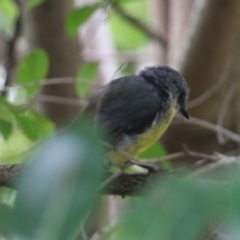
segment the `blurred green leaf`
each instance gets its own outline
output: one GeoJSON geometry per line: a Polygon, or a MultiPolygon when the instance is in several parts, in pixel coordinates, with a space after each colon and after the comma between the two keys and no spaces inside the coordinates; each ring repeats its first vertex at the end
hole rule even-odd
{"type": "Polygon", "coordinates": [[[26,159],[26,153],[30,151],[34,146],[33,146],[35,142],[28,140],[30,139],[26,137],[26,135],[19,131],[14,131],[7,140],[1,143],[0,152],[0,162],[4,164],[16,164],[24,162],[26,159]]]}
{"type": "Polygon", "coordinates": [[[96,79],[99,67],[99,62],[93,62],[83,65],[77,75],[78,78],[83,79],[89,82],[89,84],[81,84],[81,80],[79,85],[78,83],[77,85],[77,90],[80,96],[80,97],[84,98],[89,91],[91,89],[92,85],[96,79]]]}
{"type": "Polygon", "coordinates": [[[135,50],[141,48],[147,41],[147,36],[141,31],[127,22],[127,21],[115,14],[111,14],[111,25],[114,39],[119,50],[135,50]]]}
{"type": "MultiPolygon", "coordinates": [[[[215,189],[214,186],[202,186],[196,183],[173,178],[166,181],[161,178],[157,183],[156,187],[146,194],[147,197],[138,204],[135,205],[133,209],[129,211],[112,232],[117,239],[132,240],[160,239],[183,240],[189,240],[204,239],[205,234],[208,229],[210,224],[222,221],[224,208],[221,201],[225,197],[222,192],[215,189]]],[[[109,239],[109,236],[103,239],[109,239]]]]}
{"type": "Polygon", "coordinates": [[[50,120],[36,112],[29,109],[28,109],[18,113],[16,116],[18,125],[24,134],[31,140],[35,141],[41,138],[42,137],[44,137],[50,133],[54,131],[54,125],[50,120]]]}
{"type": "Polygon", "coordinates": [[[30,10],[38,6],[44,2],[46,0],[28,0],[26,6],[27,9],[30,10]]]}
{"type": "Polygon", "coordinates": [[[93,5],[91,5],[76,9],[72,10],[69,14],[66,22],[68,34],[72,37],[75,37],[77,33],[78,28],[88,20],[92,15],[99,7],[98,3],[93,5]]]}
{"type": "Polygon", "coordinates": [[[12,208],[11,208],[5,204],[4,204],[0,202],[0,232],[8,235],[9,237],[9,234],[13,233],[14,227],[14,216],[12,208]]]}
{"type": "Polygon", "coordinates": [[[34,125],[35,121],[30,117],[33,117],[26,112],[22,113],[17,115],[17,121],[20,128],[24,134],[32,140],[36,140],[37,136],[37,131],[35,131],[36,126],[34,125]]]}
{"type": "Polygon", "coordinates": [[[0,119],[11,122],[13,122],[15,118],[14,115],[11,110],[8,103],[2,102],[0,102],[0,119]]]}
{"type": "Polygon", "coordinates": [[[155,142],[154,144],[143,153],[140,156],[140,158],[148,159],[149,158],[157,158],[162,157],[168,154],[167,153],[167,152],[164,146],[159,142],[155,142]]]}
{"type": "Polygon", "coordinates": [[[10,136],[13,131],[13,126],[11,122],[4,120],[0,119],[0,131],[5,140],[7,140],[10,136]]]}
{"type": "Polygon", "coordinates": [[[46,137],[54,133],[55,129],[55,125],[51,120],[40,113],[36,112],[37,111],[32,110],[32,113],[36,120],[36,125],[39,130],[39,138],[46,137]]]}
{"type": "Polygon", "coordinates": [[[0,31],[1,31],[5,34],[9,35],[13,31],[15,23],[19,15],[19,9],[17,5],[14,0],[0,0],[0,31]]]}
{"type": "Polygon", "coordinates": [[[0,102],[0,131],[2,134],[4,138],[4,139],[8,139],[11,134],[13,130],[13,124],[15,120],[15,118],[13,114],[10,109],[9,109],[7,104],[4,102],[0,102]]]}
{"type": "Polygon", "coordinates": [[[20,64],[17,70],[17,78],[19,83],[23,84],[32,82],[37,84],[32,87],[30,88],[31,87],[26,88],[26,89],[30,95],[35,94],[39,89],[40,91],[40,86],[38,83],[39,81],[47,78],[47,76],[49,69],[49,59],[48,55],[45,50],[41,49],[36,49],[26,56],[25,58],[20,64]]]}
{"type": "MultiPolygon", "coordinates": [[[[113,11],[112,10],[109,20],[110,20],[110,24],[113,34],[114,39],[119,50],[136,50],[144,46],[147,42],[148,37],[145,33],[137,28],[113,11]]],[[[147,7],[146,5],[146,1],[124,1],[124,4],[121,5],[125,11],[129,13],[130,15],[135,17],[141,21],[145,22],[148,15],[146,11],[147,7]]]]}
{"type": "Polygon", "coordinates": [[[19,191],[15,205],[18,230],[25,239],[44,239],[59,240],[74,239],[79,232],[81,225],[85,219],[93,202],[97,199],[97,191],[103,177],[102,171],[103,161],[105,159],[104,152],[100,144],[98,135],[93,127],[85,123],[82,123],[78,126],[74,126],[49,141],[44,145],[36,159],[22,178],[18,186],[19,191]]]}

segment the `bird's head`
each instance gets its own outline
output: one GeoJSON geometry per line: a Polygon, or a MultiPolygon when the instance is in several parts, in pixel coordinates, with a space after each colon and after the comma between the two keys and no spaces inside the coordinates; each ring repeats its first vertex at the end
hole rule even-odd
{"type": "Polygon", "coordinates": [[[176,109],[178,109],[185,118],[189,119],[189,117],[188,113],[186,109],[186,105],[188,98],[189,93],[189,89],[185,80],[177,71],[167,66],[158,66],[156,67],[148,67],[143,70],[139,73],[139,75],[145,78],[145,79],[153,84],[160,89],[160,90],[165,92],[171,96],[174,102],[176,109]]]}

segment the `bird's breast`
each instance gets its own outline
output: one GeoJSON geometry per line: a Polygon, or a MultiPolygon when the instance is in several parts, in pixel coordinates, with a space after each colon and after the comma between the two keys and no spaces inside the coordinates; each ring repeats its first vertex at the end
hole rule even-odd
{"type": "MultiPolygon", "coordinates": [[[[117,147],[116,145],[116,148],[127,153],[132,156],[137,156],[144,152],[146,150],[163,135],[166,130],[170,124],[176,112],[176,108],[172,106],[166,113],[149,128],[143,133],[141,134],[129,136],[125,136],[121,142],[120,141],[117,147]]],[[[112,152],[110,156],[114,159],[113,160],[120,164],[126,163],[129,159],[116,152],[112,152]]]]}

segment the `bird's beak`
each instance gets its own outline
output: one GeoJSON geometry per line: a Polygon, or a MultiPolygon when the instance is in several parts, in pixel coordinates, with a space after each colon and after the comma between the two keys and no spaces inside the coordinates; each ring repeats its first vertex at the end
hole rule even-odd
{"type": "Polygon", "coordinates": [[[181,108],[180,111],[183,116],[187,119],[189,120],[189,116],[187,111],[183,108],[181,108]]]}

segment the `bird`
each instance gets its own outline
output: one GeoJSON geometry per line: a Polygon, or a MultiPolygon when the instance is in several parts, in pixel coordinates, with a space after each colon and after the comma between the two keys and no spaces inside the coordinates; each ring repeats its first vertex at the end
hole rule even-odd
{"type": "Polygon", "coordinates": [[[135,75],[125,76],[114,80],[100,88],[90,97],[89,102],[85,109],[83,110],[81,115],[103,128],[107,132],[110,137],[110,142],[111,149],[108,154],[113,162],[120,166],[126,165],[131,161],[131,157],[134,158],[138,156],[146,150],[162,136],[172,121],[176,112],[180,112],[185,118],[190,119],[186,107],[189,93],[189,89],[185,80],[177,71],[167,66],[151,66],[145,68],[135,75]]]}

